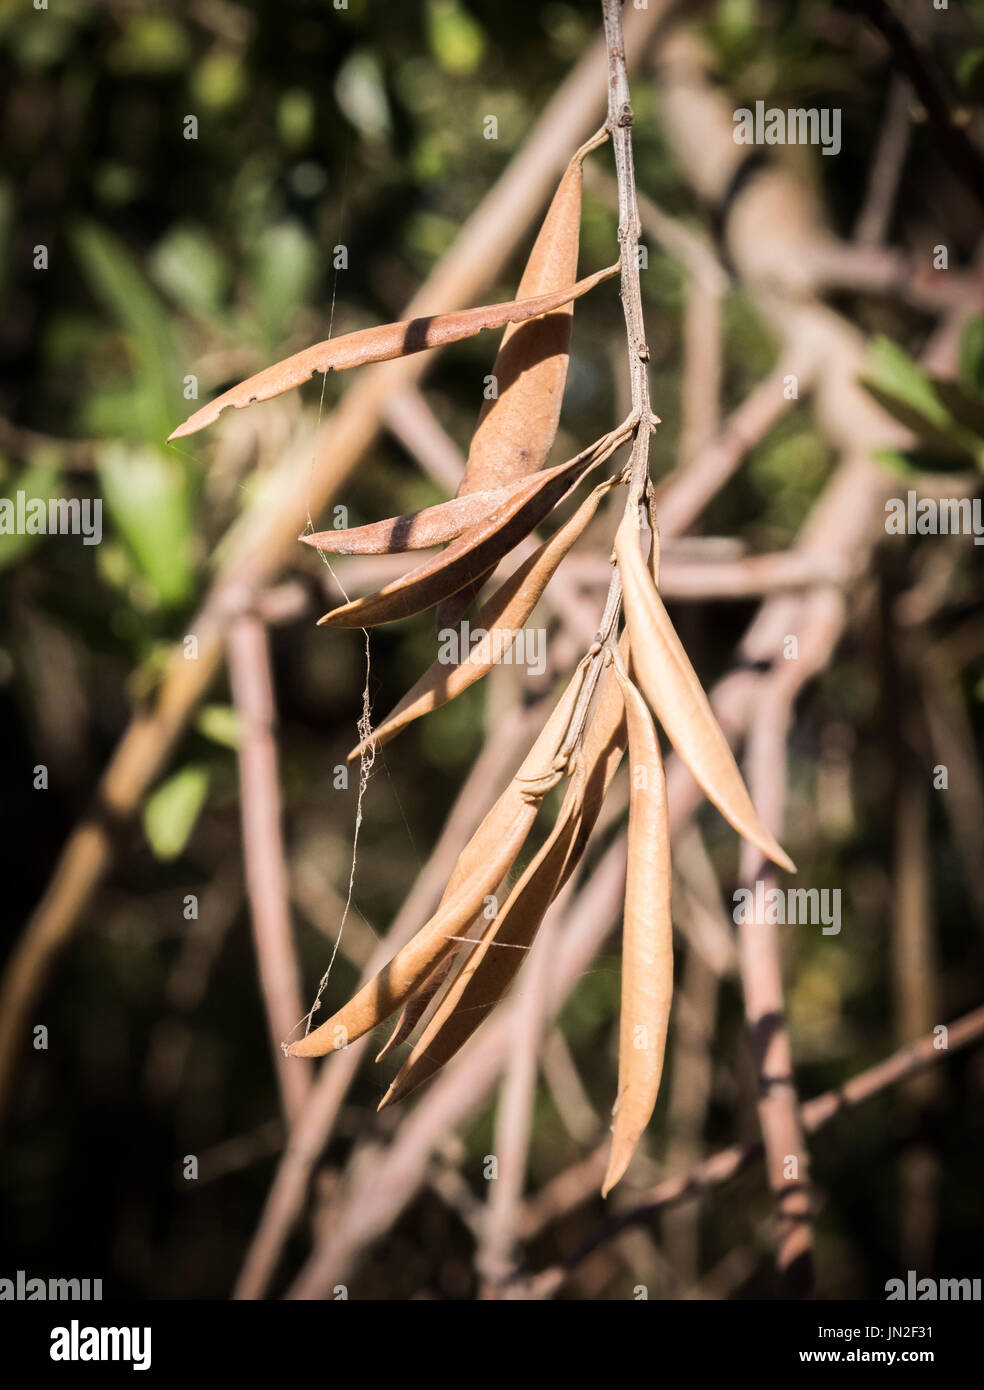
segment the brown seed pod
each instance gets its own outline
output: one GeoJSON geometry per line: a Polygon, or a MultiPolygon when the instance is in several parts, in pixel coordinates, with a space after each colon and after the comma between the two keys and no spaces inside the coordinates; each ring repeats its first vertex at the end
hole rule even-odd
{"type": "Polygon", "coordinates": [[[313,1057],[341,1049],[391,1016],[421,985],[443,958],[457,947],[457,939],[481,911],[487,896],[494,894],[530,831],[542,798],[564,772],[557,755],[583,680],[583,662],[516,774],[463,851],[456,867],[459,885],[409,943],[334,1016],[288,1048],[288,1056],[313,1057]]]}
{"type": "Polygon", "coordinates": [[[631,779],[629,827],[623,931],[618,1093],[615,1105],[612,1152],[601,1191],[604,1197],[623,1175],[650,1120],[657,1097],[663,1065],[672,996],[673,972],[669,833],[664,776],[657,735],[647,706],[632,682],[617,671],[626,711],[631,779]]]}
{"type": "Polygon", "coordinates": [[[469,948],[463,940],[458,951],[448,954],[431,973],[412,996],[405,1003],[389,1037],[374,1059],[378,1063],[406,1041],[417,1026],[432,1001],[448,977],[461,953],[469,948]]]}
{"type": "MultiPolygon", "coordinates": [[[[561,887],[566,882],[582,856],[601,810],[606,795],[623,757],[627,739],[624,704],[620,688],[610,663],[602,673],[597,700],[583,739],[582,752],[586,775],[584,804],[577,834],[561,879],[561,887]]],[[[618,645],[618,652],[624,664],[628,659],[628,637],[624,631],[618,645]]]]}
{"type": "Polygon", "coordinates": [[[451,701],[487,674],[510,648],[534,610],[547,585],[563,559],[591,521],[601,500],[615,483],[609,480],[595,488],[569,520],[506,580],[475,617],[474,629],[486,633],[461,661],[451,665],[436,659],[408,693],[368,738],[349,753],[349,760],[360,756],[368,747],[382,747],[413,721],[451,701]]]}
{"type": "Polygon", "coordinates": [[[357,527],[302,534],[297,539],[317,550],[337,554],[389,554],[443,545],[457,538],[470,527],[483,521],[516,494],[520,483],[488,491],[475,493],[413,512],[357,527]]]}
{"type": "MultiPolygon", "coordinates": [[[[577,769],[555,827],[510,896],[498,920],[485,931],[478,946],[462,945],[465,965],[440,1004],[382,1102],[390,1104],[415,1089],[455,1055],[503,995],[522,964],[549,905],[580,861],[625,748],[624,700],[611,670],[604,672],[595,711],[585,735],[577,769]]],[[[412,1031],[406,1028],[400,1041],[412,1031]]]]}
{"type": "Polygon", "coordinates": [[[375,326],[318,343],[269,367],[227,391],[192,414],[168,436],[168,442],[191,434],[213,423],[225,407],[245,408],[256,402],[269,400],[308,381],[315,372],[339,371],[404,356],[456,342],[480,332],[552,312],[618,273],[617,264],[548,294],[444,314],[375,326]]]}
{"type": "Polygon", "coordinates": [[[466,961],[416,1045],[380,1103],[380,1110],[426,1081],[454,1055],[502,997],[523,962],[556,891],[578,826],[584,787],[583,764],[578,764],[553,829],[511,892],[505,904],[474,946],[463,946],[466,961]]]}
{"type": "MultiPolygon", "coordinates": [[[[497,396],[483,403],[458,492],[460,496],[498,486],[540,470],[546,462],[556,437],[567,374],[573,302],[553,313],[506,327],[493,368],[497,396]]],[[[517,290],[520,299],[559,290],[576,279],[582,202],[582,165],[585,154],[608,136],[603,132],[577,151],[566,169],[536,239],[517,290]]],[[[492,571],[476,578],[466,589],[440,602],[435,615],[436,632],[456,626],[492,571]]]]}
{"type": "Polygon", "coordinates": [[[319,623],[342,627],[366,627],[405,618],[434,605],[442,598],[463,588],[473,577],[504,556],[547,515],[573,485],[617,449],[625,435],[623,425],[569,461],[521,481],[510,500],[431,559],[374,594],[358,598],[335,609],[322,617],[319,623]]]}
{"type": "Polygon", "coordinates": [[[667,735],[705,793],[740,834],[757,846],[767,857],[789,872],[796,872],[794,863],[759,819],[730,748],[664,606],[641,553],[634,511],[630,509],[620,524],[614,544],[622,578],[624,606],[630,639],[632,664],[639,683],[667,735]]]}
{"type": "MultiPolygon", "coordinates": [[[[550,314],[507,326],[492,370],[498,394],[483,404],[458,495],[500,486],[542,468],[556,436],[568,367],[573,305],[572,301],[550,314]]],[[[567,166],[534,244],[517,291],[517,299],[526,299],[558,291],[576,280],[582,203],[582,162],[593,141],[578,151],[567,166]]]]}

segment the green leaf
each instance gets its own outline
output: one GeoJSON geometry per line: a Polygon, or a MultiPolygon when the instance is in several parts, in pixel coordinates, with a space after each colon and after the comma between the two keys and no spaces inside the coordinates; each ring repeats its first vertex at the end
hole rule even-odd
{"type": "Polygon", "coordinates": [[[177,72],[188,60],[188,42],[184,29],[178,21],[165,15],[137,14],[124,20],[122,35],[109,50],[110,64],[122,73],[131,74],[143,73],[154,74],[177,72]]]}
{"type": "Polygon", "coordinates": [[[186,602],[193,592],[194,574],[192,543],[192,499],[187,474],[180,461],[148,449],[131,450],[119,445],[107,445],[99,452],[98,467],[104,502],[111,518],[145,580],[164,607],[176,607],[186,602]]]}
{"type": "Polygon", "coordinates": [[[143,815],[143,824],[146,837],[156,857],[163,861],[171,861],[179,857],[186,845],[207,798],[209,787],[208,769],[202,764],[188,764],[157,787],[146,803],[143,815]]]}
{"type": "Polygon", "coordinates": [[[452,75],[466,75],[475,71],[485,51],[485,35],[478,23],[456,0],[431,0],[428,10],[428,24],[431,47],[441,67],[452,75]]]}
{"type": "Polygon", "coordinates": [[[252,276],[254,287],[254,304],[264,339],[270,348],[279,345],[289,332],[294,314],[310,293],[318,272],[319,258],[314,244],[297,222],[284,222],[268,229],[260,236],[252,257],[252,276]]]}
{"type": "Polygon", "coordinates": [[[176,358],[167,315],[149,283],[131,256],[117,240],[92,223],[76,227],[73,237],[75,251],[91,288],[123,330],[134,371],[140,409],[130,411],[126,428],[115,431],[158,443],[167,436],[183,405],[178,389],[176,358]]]}
{"type": "Polygon", "coordinates": [[[302,88],[293,88],[284,92],[279,101],[277,112],[277,124],[279,133],[285,145],[294,150],[301,149],[309,144],[314,130],[316,114],[315,104],[312,95],[302,88]]]}
{"type": "Polygon", "coordinates": [[[964,329],[961,339],[959,354],[959,376],[964,385],[977,394],[984,397],[984,317],[976,317],[969,320],[964,329]]]}
{"type": "Polygon", "coordinates": [[[940,400],[947,409],[954,420],[976,436],[984,449],[984,397],[966,390],[959,382],[934,379],[934,386],[940,400]]]}
{"type": "Polygon", "coordinates": [[[882,335],[876,335],[870,346],[869,363],[871,378],[885,393],[897,397],[939,424],[945,422],[945,414],[938,405],[931,382],[919,366],[897,343],[882,335]]]}
{"type": "Polygon", "coordinates": [[[217,704],[203,706],[196,720],[195,727],[204,736],[220,746],[232,749],[238,748],[240,739],[240,721],[236,711],[232,706],[217,704]]]}
{"type": "Polygon", "coordinates": [[[40,498],[46,501],[56,494],[56,487],[59,477],[59,468],[54,461],[39,458],[20,472],[17,477],[5,485],[0,507],[0,571],[15,564],[40,543],[45,538],[41,535],[23,534],[14,530],[17,492],[23,492],[26,499],[40,498]],[[9,509],[6,505],[7,501],[12,505],[9,509]]]}
{"type": "Polygon", "coordinates": [[[190,81],[192,97],[208,109],[214,111],[225,111],[240,102],[247,93],[247,79],[245,65],[241,56],[234,51],[210,51],[193,69],[190,81]]]}
{"type": "Polygon", "coordinates": [[[975,462],[975,457],[972,451],[955,443],[951,433],[939,428],[914,406],[865,380],[865,388],[883,409],[911,431],[932,450],[948,458],[951,472],[953,467],[975,462]]]}
{"type": "Polygon", "coordinates": [[[964,467],[976,465],[984,450],[984,441],[957,419],[933,380],[927,376],[902,348],[887,338],[877,337],[872,343],[869,353],[869,375],[861,379],[865,389],[885,410],[909,429],[936,453],[946,455],[964,467]]]}
{"type": "Polygon", "coordinates": [[[964,88],[971,87],[984,66],[984,47],[978,47],[967,49],[960,57],[956,66],[956,78],[959,85],[964,88]]]}
{"type": "Polygon", "coordinates": [[[158,285],[186,310],[209,323],[222,318],[224,310],[223,301],[228,288],[228,278],[224,262],[210,237],[201,229],[182,225],[171,230],[152,252],[150,261],[152,272],[158,285]]]}

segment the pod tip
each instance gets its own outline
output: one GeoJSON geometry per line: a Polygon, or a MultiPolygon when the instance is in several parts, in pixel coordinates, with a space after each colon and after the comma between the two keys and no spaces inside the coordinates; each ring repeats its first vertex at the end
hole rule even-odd
{"type": "Polygon", "coordinates": [[[796,864],[786,852],[780,846],[776,845],[769,856],[777,865],[788,873],[796,875],[798,871],[796,864]]]}
{"type": "Polygon", "coordinates": [[[377,1113],[386,1108],[397,1099],[395,1089],[395,1085],[391,1085],[380,1101],[377,1107],[377,1113]]]}

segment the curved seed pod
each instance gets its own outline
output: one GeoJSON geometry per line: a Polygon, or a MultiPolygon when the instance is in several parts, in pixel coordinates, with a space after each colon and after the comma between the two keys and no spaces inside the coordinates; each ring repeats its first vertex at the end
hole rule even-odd
{"type": "Polygon", "coordinates": [[[657,1097],[663,1065],[672,996],[673,974],[670,847],[665,785],[659,746],[653,721],[640,694],[628,679],[616,672],[625,703],[632,779],[631,784],[623,937],[618,1090],[615,1106],[612,1150],[601,1193],[605,1197],[623,1175],[650,1120],[657,1097]]]}
{"type": "MultiPolygon", "coordinates": [[[[498,394],[483,404],[458,492],[459,497],[537,472],[545,463],[556,437],[568,368],[573,303],[552,314],[506,327],[493,368],[498,394]]],[[[534,244],[517,291],[518,299],[558,290],[576,279],[582,202],[582,165],[585,155],[608,135],[590,141],[573,156],[562,178],[534,244]]],[[[464,612],[489,576],[490,570],[457,594],[442,601],[435,615],[436,632],[457,626],[464,612]]]]}
{"type": "Polygon", "coordinates": [[[336,554],[389,554],[441,545],[458,538],[466,529],[481,522],[511,498],[517,491],[519,484],[471,494],[413,512],[357,527],[302,534],[298,539],[315,549],[336,554]]]}
{"type": "MultiPolygon", "coordinates": [[[[541,469],[556,437],[568,366],[573,304],[569,303],[551,314],[507,326],[493,368],[498,394],[483,404],[458,496],[498,486],[541,469]]],[[[518,300],[558,291],[576,280],[582,200],[582,167],[587,147],[577,152],[568,165],[541,226],[517,290],[518,300]]]]}
{"type": "Polygon", "coordinates": [[[479,828],[484,850],[484,862],[452,898],[443,904],[415,937],[339,1011],[316,1029],[290,1046],[288,1055],[312,1057],[341,1049],[393,1014],[447,953],[457,947],[454,938],[461,935],[482,909],[485,898],[494,892],[518,853],[534,821],[537,807],[518,798],[509,827],[497,825],[493,844],[487,823],[479,828]]]}
{"type": "Polygon", "coordinates": [[[583,662],[511,783],[497,801],[459,857],[456,870],[459,885],[409,943],[340,1010],[319,1027],[287,1048],[290,1056],[313,1057],[340,1050],[388,1018],[418,988],[446,954],[457,948],[456,940],[480,912],[486,897],[495,892],[526,839],[543,796],[559,779],[558,752],[583,680],[583,662]]]}
{"type": "MultiPolygon", "coordinates": [[[[458,940],[456,949],[448,953],[406,1001],[388,1039],[374,1059],[378,1063],[404,1042],[414,1030],[462,954],[469,949],[464,940],[458,940]]],[[[457,889],[466,872],[460,859],[441,898],[439,906],[443,906],[457,889]]],[[[468,931],[461,935],[470,935],[468,931]]]]}
{"type": "Polygon", "coordinates": [[[475,617],[474,628],[486,633],[460,662],[452,665],[436,660],[370,736],[348,754],[349,759],[360,756],[368,747],[382,747],[413,721],[449,702],[486,675],[510,648],[532,613],[556,569],[592,519],[602,498],[615,483],[609,480],[595,488],[568,521],[507,579],[475,617]]]}
{"type": "Polygon", "coordinates": [[[567,462],[523,480],[507,503],[494,511],[481,525],[472,527],[432,559],[374,593],[342,605],[322,617],[318,623],[341,627],[366,627],[405,618],[434,605],[437,601],[463,588],[472,579],[507,553],[551,511],[573,484],[618,448],[622,438],[617,430],[567,462]]]}
{"type": "Polygon", "coordinates": [[[618,273],[617,264],[548,294],[444,314],[380,325],[321,342],[278,362],[227,391],[195,412],[168,436],[168,442],[194,433],[214,422],[225,407],[245,408],[256,402],[271,399],[308,381],[315,372],[338,371],[404,356],[456,342],[480,332],[552,312],[618,273]]]}
{"type": "MultiPolygon", "coordinates": [[[[560,887],[565,884],[581,859],[602,808],[603,802],[625,752],[627,736],[623,696],[611,664],[602,673],[597,702],[584,736],[581,755],[585,766],[586,779],[583,808],[577,833],[561,878],[560,887]]],[[[618,644],[619,657],[625,662],[628,658],[628,634],[623,632],[618,644]]]]}
{"type": "MultiPolygon", "coordinates": [[[[623,703],[618,685],[610,671],[605,671],[596,709],[584,739],[581,760],[585,769],[583,804],[558,887],[562,887],[580,861],[625,748],[625,729],[623,703]]],[[[472,948],[461,942],[458,951],[446,957],[405,1005],[391,1035],[374,1060],[381,1061],[405,1041],[414,1030],[461,955],[472,948]]],[[[619,650],[626,660],[628,651],[627,640],[624,634],[619,650]]],[[[445,892],[445,899],[458,883],[453,875],[445,892]]]]}
{"type": "Polygon", "coordinates": [[[469,949],[465,942],[459,942],[459,951],[447,955],[427,978],[418,989],[405,1003],[391,1034],[374,1059],[377,1064],[406,1041],[419,1023],[431,1002],[446,980],[461,952],[469,949]]]}
{"type": "Polygon", "coordinates": [[[625,612],[634,670],[641,687],[670,740],[707,796],[741,835],[757,846],[767,857],[789,872],[796,872],[794,863],[759,819],[730,748],[672,624],[642,556],[633,511],[629,510],[617,530],[615,549],[621,571],[625,612]]]}
{"type": "Polygon", "coordinates": [[[524,960],[546,912],[557,893],[559,880],[578,826],[584,787],[584,766],[579,761],[553,829],[513,889],[503,909],[489,925],[474,948],[463,947],[468,953],[465,964],[379,1105],[379,1110],[399,1099],[435,1074],[461,1047],[504,995],[524,960]]]}
{"type": "MultiPolygon", "coordinates": [[[[527,871],[536,881],[527,881],[522,902],[510,897],[501,919],[483,939],[483,946],[462,946],[462,952],[476,951],[442,1002],[386,1096],[384,1103],[395,1101],[424,1082],[456,1053],[502,995],[521,964],[544,914],[536,915],[536,907],[557,868],[556,882],[548,902],[559,892],[581,859],[601,809],[605,795],[623,756],[626,736],[623,697],[610,667],[603,674],[597,704],[584,738],[577,771],[578,783],[572,786],[553,833],[527,871]],[[572,796],[580,805],[576,816],[569,822],[564,812],[571,813],[572,796]],[[488,957],[489,941],[500,943],[488,957]],[[508,938],[504,933],[504,920],[511,921],[508,938]]],[[[422,1016],[438,985],[415,1016],[414,1023],[392,1037],[381,1057],[405,1039],[422,1016]]],[[[627,641],[624,633],[619,652],[628,653],[627,641]]]]}

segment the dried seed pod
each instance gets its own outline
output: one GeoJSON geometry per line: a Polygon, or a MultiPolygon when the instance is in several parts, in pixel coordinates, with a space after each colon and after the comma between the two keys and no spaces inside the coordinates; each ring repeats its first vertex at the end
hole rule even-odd
{"type": "Polygon", "coordinates": [[[635,686],[619,672],[617,676],[625,703],[631,776],[630,809],[623,932],[618,1094],[614,1109],[612,1153],[601,1191],[604,1197],[623,1175],[650,1120],[656,1102],[663,1065],[672,996],[673,970],[671,910],[671,873],[665,785],[658,740],[651,716],[635,686]]]}
{"type": "Polygon", "coordinates": [[[297,539],[317,550],[343,555],[366,554],[389,554],[443,545],[457,538],[470,527],[482,522],[515,495],[521,483],[487,491],[474,493],[410,513],[357,527],[302,534],[297,539]]]}
{"type": "MultiPolygon", "coordinates": [[[[508,899],[499,920],[484,932],[479,946],[462,945],[465,964],[387,1093],[384,1104],[398,1100],[429,1078],[460,1049],[505,992],[520,967],[548,906],[572,873],[582,856],[625,748],[625,725],[622,693],[610,670],[604,672],[597,703],[578,758],[577,772],[552,833],[508,899]]],[[[395,1035],[385,1052],[398,1045],[395,1035]]],[[[398,1041],[404,1040],[412,1029],[407,1027],[398,1041]]]]}
{"type": "Polygon", "coordinates": [[[592,519],[602,498],[614,484],[610,479],[595,488],[569,520],[507,579],[474,618],[474,629],[485,634],[461,661],[451,664],[436,660],[369,738],[348,753],[349,760],[360,755],[371,746],[382,747],[413,721],[449,702],[486,675],[495,663],[502,660],[529,618],[558,566],[592,519]]]}
{"type": "Polygon", "coordinates": [[[406,1041],[419,1023],[430,1004],[447,979],[461,953],[469,948],[463,940],[459,945],[459,951],[447,954],[412,996],[405,1003],[389,1037],[374,1059],[377,1064],[406,1041]]]}
{"type": "Polygon", "coordinates": [[[481,911],[487,897],[493,894],[515,859],[535,819],[541,799],[559,779],[564,768],[557,756],[583,679],[583,662],[516,774],[463,851],[456,867],[458,886],[410,942],[340,1010],[319,1027],[287,1048],[290,1056],[313,1057],[340,1050],[388,1018],[416,991],[445,956],[456,948],[458,938],[481,911]]]}
{"type": "Polygon", "coordinates": [[[634,513],[629,509],[617,530],[615,549],[622,578],[624,605],[634,671],[641,687],[670,740],[707,796],[742,836],[756,845],[767,857],[789,872],[796,872],[795,865],[759,819],[724,734],[670,620],[641,553],[634,513]]]}
{"type": "Polygon", "coordinates": [[[338,371],[404,356],[456,342],[479,332],[550,313],[618,273],[617,264],[546,295],[376,326],[318,343],[269,367],[227,391],[197,411],[171,433],[168,442],[194,433],[214,422],[225,407],[245,408],[256,402],[271,399],[308,381],[315,372],[338,371]]]}
{"type": "Polygon", "coordinates": [[[465,946],[466,962],[381,1102],[380,1109],[403,1097],[439,1070],[458,1050],[500,1000],[522,964],[556,892],[578,826],[584,789],[584,769],[579,761],[553,829],[509,895],[507,902],[473,947],[465,946]]]}
{"type": "Polygon", "coordinates": [[[472,578],[507,553],[547,515],[573,485],[618,448],[625,434],[621,427],[565,463],[521,481],[509,501],[450,544],[435,557],[373,594],[358,598],[327,613],[319,623],[342,627],[365,627],[406,618],[429,607],[465,586],[472,578]]]}
{"type": "MultiPolygon", "coordinates": [[[[547,315],[507,326],[492,370],[498,394],[483,404],[458,495],[500,486],[542,468],[556,436],[567,373],[573,308],[572,302],[547,315]]],[[[517,290],[518,300],[558,291],[576,280],[582,200],[582,167],[586,147],[573,156],[561,180],[535,242],[517,290]]]]}
{"type": "MultiPolygon", "coordinates": [[[[493,368],[497,395],[483,403],[458,493],[459,497],[534,473],[544,466],[556,437],[567,374],[573,307],[573,302],[551,314],[506,327],[493,368]]],[[[591,140],[573,156],[562,178],[534,244],[517,291],[517,299],[556,291],[576,280],[582,200],[582,164],[585,156],[605,135],[591,140]]],[[[441,601],[435,615],[436,632],[455,627],[491,572],[487,571],[459,593],[441,601]]]]}
{"type": "MultiPolygon", "coordinates": [[[[596,704],[583,738],[581,755],[584,763],[586,776],[584,802],[577,834],[561,879],[562,887],[582,857],[610,786],[624,755],[627,737],[623,696],[610,663],[602,673],[596,704]]],[[[624,663],[628,660],[628,636],[624,631],[618,645],[619,654],[624,663]]]]}

